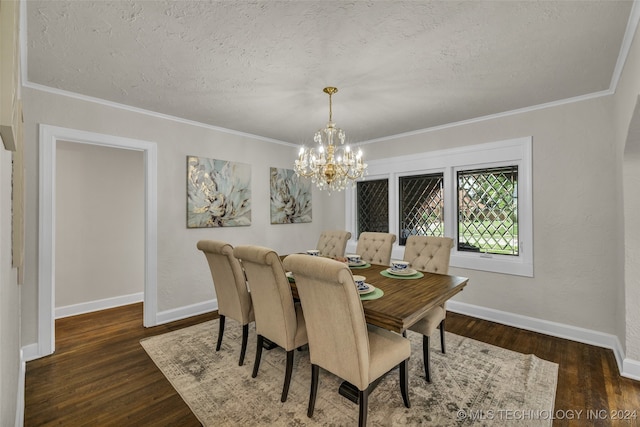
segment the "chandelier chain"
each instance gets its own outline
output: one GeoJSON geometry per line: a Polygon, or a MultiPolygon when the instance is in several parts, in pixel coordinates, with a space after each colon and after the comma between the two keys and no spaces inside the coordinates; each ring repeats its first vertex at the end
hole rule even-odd
{"type": "Polygon", "coordinates": [[[338,89],[334,87],[327,87],[322,90],[329,95],[329,122],[332,122],[332,95],[338,91],[338,89]]]}

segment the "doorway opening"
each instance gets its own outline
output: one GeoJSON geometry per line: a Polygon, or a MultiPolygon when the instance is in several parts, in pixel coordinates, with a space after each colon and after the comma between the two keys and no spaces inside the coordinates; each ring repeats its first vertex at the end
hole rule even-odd
{"type": "Polygon", "coordinates": [[[66,141],[83,144],[91,144],[122,149],[142,151],[144,160],[144,280],[143,323],[145,327],[155,326],[157,322],[157,145],[153,142],[145,141],[40,124],[39,131],[39,229],[38,262],[38,358],[54,353],[55,347],[55,259],[56,163],[56,148],[58,141],[66,141]]]}

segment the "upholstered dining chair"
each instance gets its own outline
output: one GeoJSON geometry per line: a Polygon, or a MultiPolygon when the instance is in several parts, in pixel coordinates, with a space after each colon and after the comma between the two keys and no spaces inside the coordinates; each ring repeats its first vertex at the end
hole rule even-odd
{"type": "Polygon", "coordinates": [[[326,230],[321,233],[317,244],[317,248],[320,252],[320,255],[331,258],[344,257],[347,243],[351,236],[350,232],[342,230],[326,230]]]}
{"type": "Polygon", "coordinates": [[[368,396],[375,386],[376,380],[399,365],[401,392],[405,407],[410,407],[408,391],[408,361],[411,352],[410,343],[407,339],[393,332],[366,324],[362,305],[350,269],[346,264],[326,258],[314,257],[298,254],[291,254],[284,259],[284,267],[293,273],[306,321],[309,345],[312,378],[307,416],[313,416],[319,381],[319,368],[323,368],[355,386],[358,390],[359,414],[359,426],[365,426],[368,412],[368,396]]]}
{"type": "Polygon", "coordinates": [[[356,254],[360,255],[362,260],[375,264],[390,265],[391,256],[393,244],[396,240],[396,235],[391,233],[371,232],[362,232],[359,237],[356,248],[356,254]]]}
{"type": "Polygon", "coordinates": [[[216,351],[220,351],[225,325],[225,321],[227,317],[237,321],[242,325],[243,329],[242,341],[239,365],[243,365],[247,345],[249,324],[254,321],[254,314],[251,297],[248,289],[243,269],[238,260],[233,256],[233,246],[226,242],[210,240],[200,240],[197,244],[197,248],[205,254],[211,273],[218,303],[219,323],[219,328],[216,351]]]}
{"type": "MultiPolygon", "coordinates": [[[[448,274],[451,250],[453,246],[453,239],[445,237],[427,236],[413,236],[407,238],[403,260],[409,262],[412,268],[421,271],[442,274],[448,274]]],[[[425,376],[427,382],[431,382],[430,369],[430,337],[436,328],[440,329],[441,351],[446,354],[445,343],[445,328],[446,308],[443,304],[430,310],[423,318],[408,329],[423,335],[423,352],[425,376]]]]}
{"type": "Polygon", "coordinates": [[[305,321],[300,304],[294,302],[290,284],[279,256],[273,249],[257,246],[239,246],[234,249],[234,255],[240,259],[245,270],[251,291],[255,315],[257,339],[256,353],[252,377],[257,377],[265,338],[283,348],[286,352],[287,356],[284,382],[281,397],[281,403],[286,401],[292,374],[295,349],[307,344],[307,333],[305,325],[305,321]]]}

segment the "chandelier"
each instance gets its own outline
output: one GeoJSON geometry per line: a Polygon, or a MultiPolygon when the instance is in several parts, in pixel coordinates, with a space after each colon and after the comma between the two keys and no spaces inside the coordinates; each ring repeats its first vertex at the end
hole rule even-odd
{"type": "Polygon", "coordinates": [[[336,126],[332,119],[332,96],[339,90],[334,87],[327,87],[322,90],[329,95],[329,120],[324,128],[317,131],[314,137],[314,142],[318,144],[315,148],[301,147],[298,158],[295,162],[294,169],[297,175],[311,179],[320,190],[341,191],[364,175],[367,164],[363,162],[361,150],[354,154],[349,145],[344,145],[345,135],[344,131],[336,126]]]}

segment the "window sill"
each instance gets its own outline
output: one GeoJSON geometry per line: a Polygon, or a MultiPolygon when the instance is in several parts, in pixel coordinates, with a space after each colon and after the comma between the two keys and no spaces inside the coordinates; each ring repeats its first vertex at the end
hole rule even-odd
{"type": "Polygon", "coordinates": [[[525,262],[517,257],[500,256],[494,255],[490,257],[483,254],[471,254],[451,253],[450,267],[462,268],[476,270],[505,274],[529,277],[533,277],[533,264],[525,262]]]}

